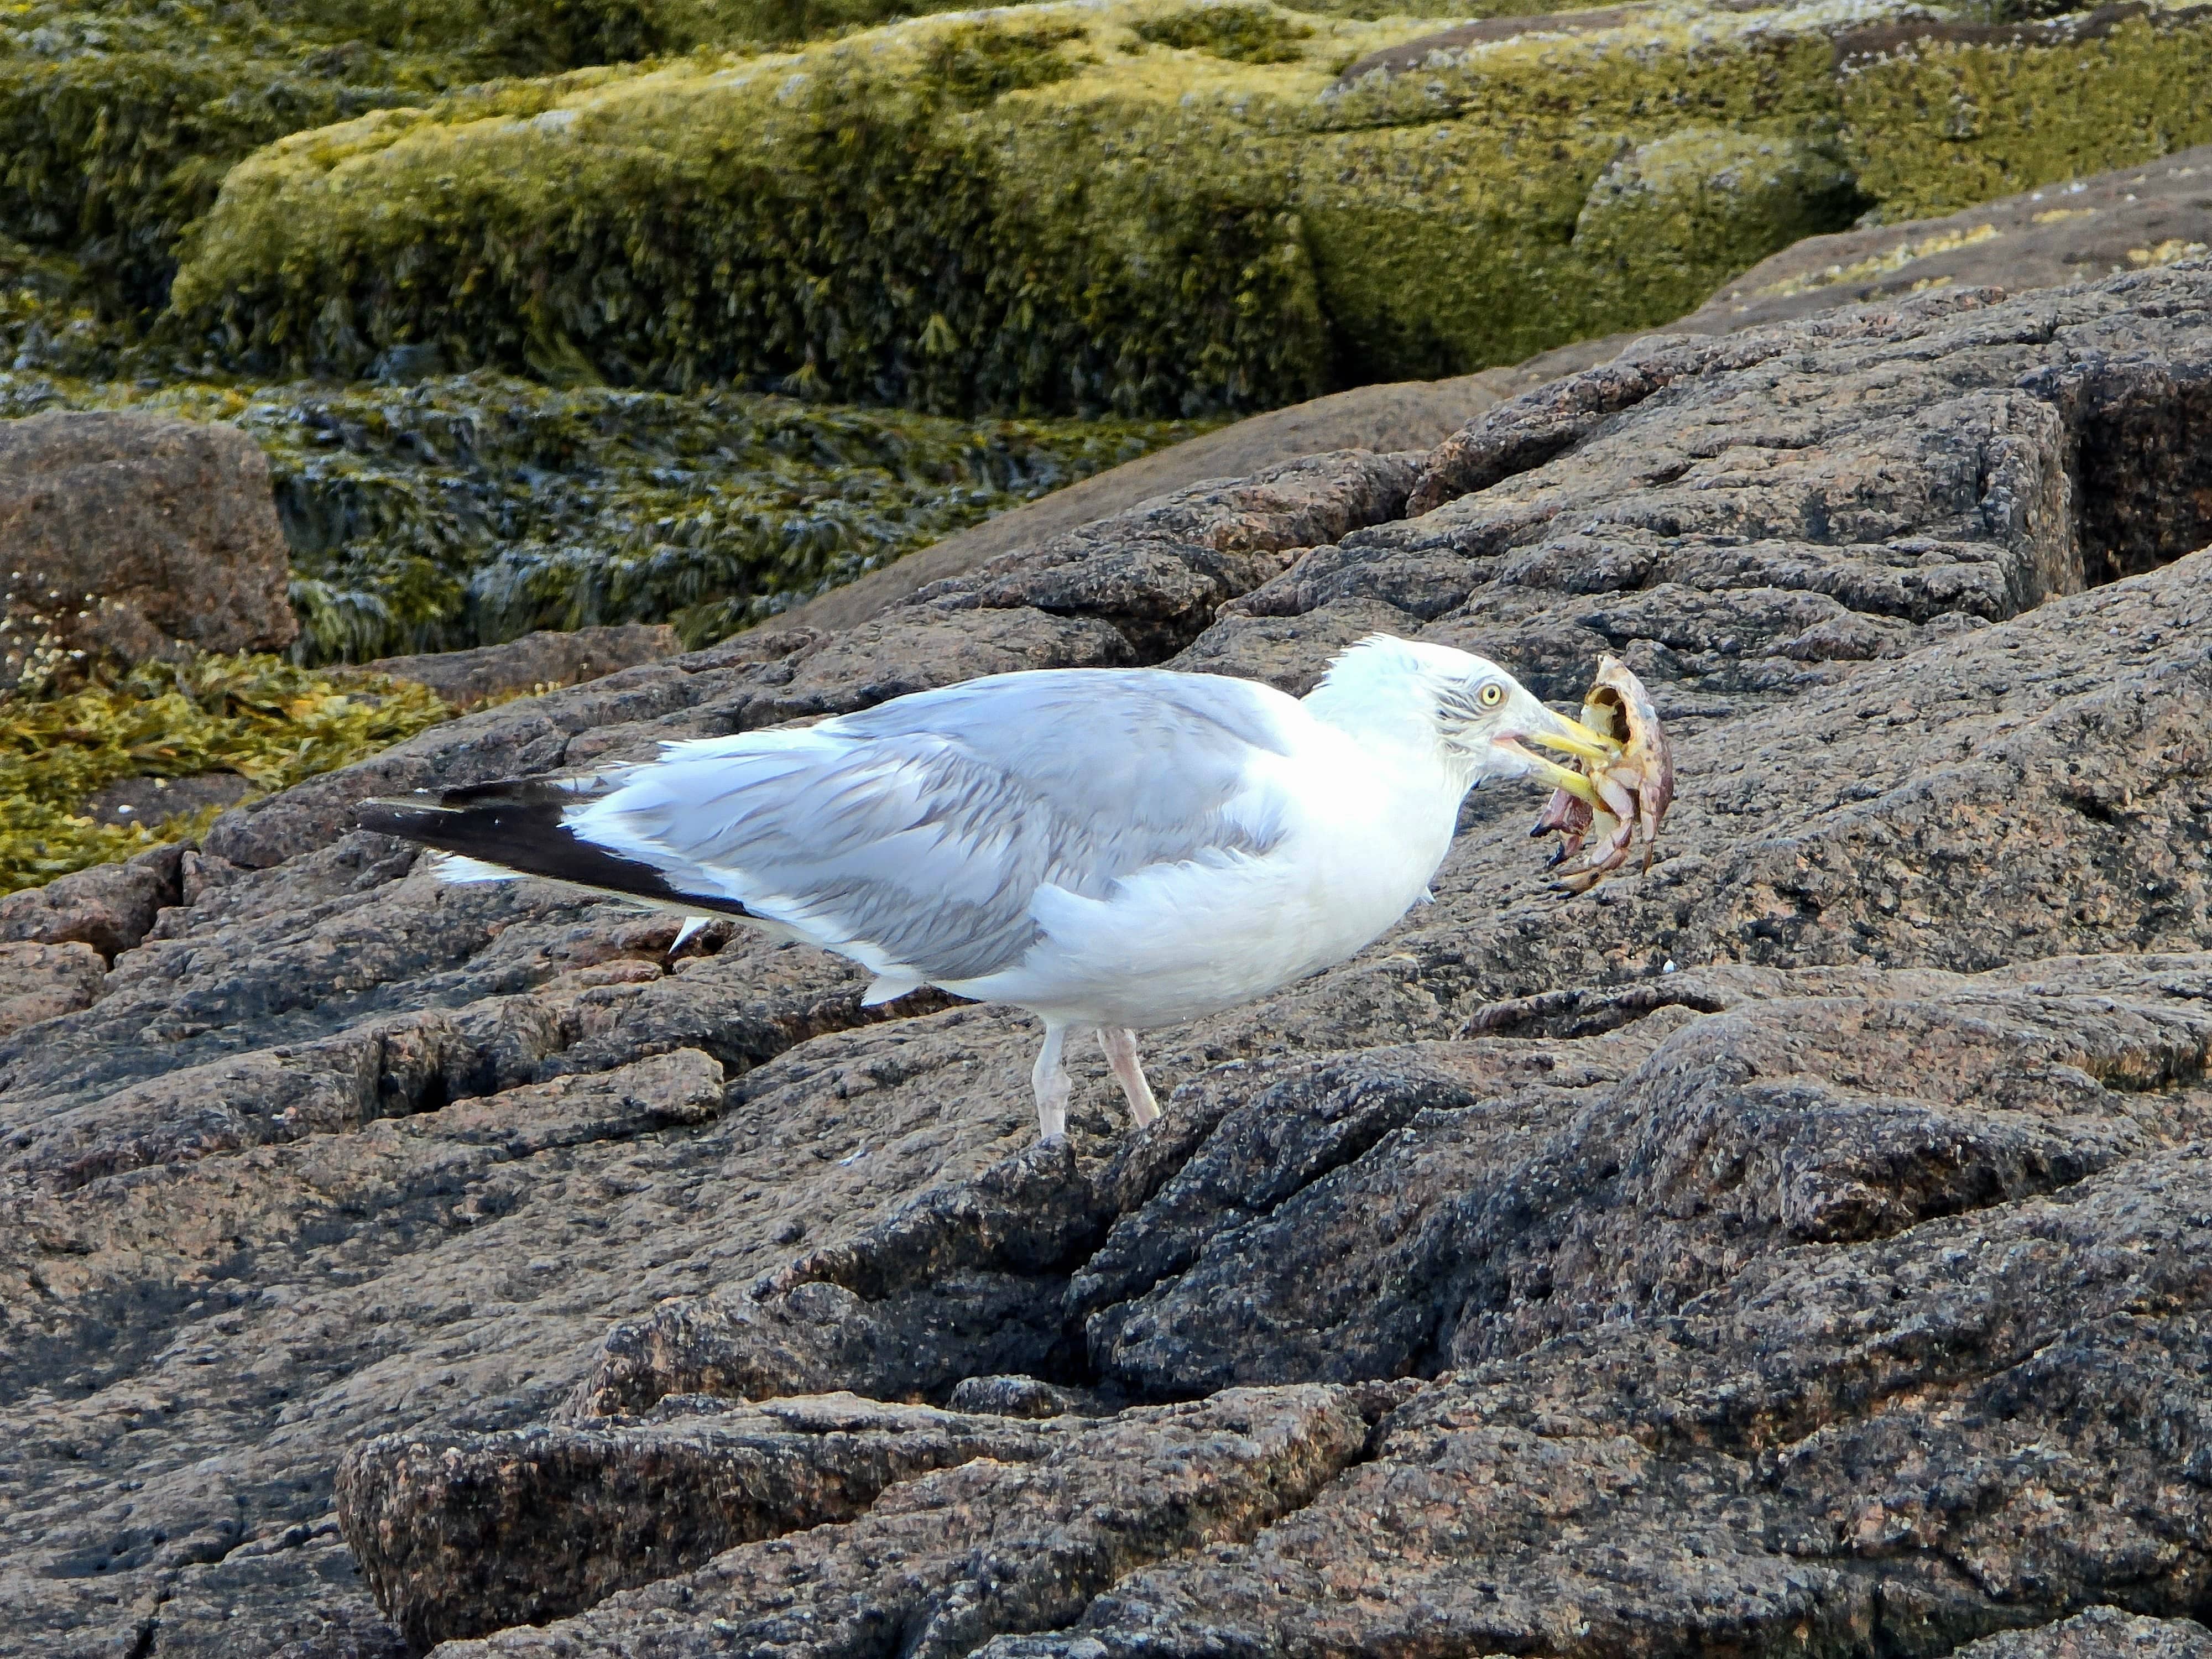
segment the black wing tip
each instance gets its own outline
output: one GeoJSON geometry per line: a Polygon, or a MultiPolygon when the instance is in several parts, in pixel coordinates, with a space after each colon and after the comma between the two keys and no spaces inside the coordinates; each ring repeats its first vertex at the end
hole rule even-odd
{"type": "Polygon", "coordinates": [[[373,798],[359,803],[356,808],[356,827],[362,830],[416,840],[424,840],[436,834],[435,825],[455,816],[454,809],[442,805],[438,799],[425,792],[409,798],[373,798]]]}
{"type": "Polygon", "coordinates": [[[356,810],[359,828],[415,842],[434,849],[526,875],[686,909],[750,917],[754,914],[737,900],[680,890],[655,866],[586,842],[574,834],[563,821],[563,809],[577,804],[578,791],[533,779],[447,792],[364,800],[356,810]]]}

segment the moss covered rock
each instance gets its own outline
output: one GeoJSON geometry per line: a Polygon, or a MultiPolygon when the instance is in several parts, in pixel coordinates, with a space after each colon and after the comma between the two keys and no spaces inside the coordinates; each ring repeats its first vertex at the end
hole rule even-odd
{"type": "Polygon", "coordinates": [[[1589,334],[1665,321],[1737,270],[1799,235],[2072,168],[2087,149],[2041,128],[2028,144],[1995,115],[1929,114],[1930,76],[1995,86],[2008,74],[2091,90],[2118,107],[2100,134],[2101,158],[2190,143],[2212,119],[2148,69],[2155,54],[2212,51],[2212,21],[2195,13],[2145,15],[2113,27],[1968,29],[1922,49],[1925,22],[1899,22],[1888,51],[1838,58],[1883,9],[1827,3],[1751,14],[1654,5],[1505,40],[1454,39],[1392,70],[1340,77],[1340,68],[1434,26],[1325,20],[1245,0],[1212,6],[1117,0],[915,21],[781,57],[696,59],[567,91],[527,119],[447,108],[386,112],[276,143],[231,173],[175,289],[179,318],[235,362],[356,374],[394,346],[432,343],[453,359],[673,387],[721,380],[930,409],[1187,413],[1282,404],[1347,381],[1466,371],[1589,334]]]}
{"type": "Polygon", "coordinates": [[[2212,10],[2201,7],[2162,10],[2130,5],[2105,7],[2085,16],[2008,27],[1913,24],[1844,38],[1838,82],[1846,152],[1861,184],[1889,222],[1937,216],[2052,181],[2089,175],[2212,140],[2212,10]]]}

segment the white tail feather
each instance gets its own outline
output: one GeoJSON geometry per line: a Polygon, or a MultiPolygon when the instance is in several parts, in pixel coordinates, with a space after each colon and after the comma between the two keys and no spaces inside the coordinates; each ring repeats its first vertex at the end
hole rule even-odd
{"type": "Polygon", "coordinates": [[[465,884],[520,879],[520,872],[504,866],[459,854],[440,853],[434,855],[431,869],[438,880],[450,884],[465,884]]]}

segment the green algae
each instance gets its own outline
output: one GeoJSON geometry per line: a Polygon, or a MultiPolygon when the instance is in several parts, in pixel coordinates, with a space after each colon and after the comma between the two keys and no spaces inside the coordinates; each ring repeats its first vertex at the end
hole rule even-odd
{"type": "Polygon", "coordinates": [[[2053,25],[1987,32],[1996,38],[1908,41],[1869,59],[1846,64],[1839,78],[1845,149],[1862,186],[1890,222],[1940,216],[2036,186],[2139,162],[2212,140],[2212,17],[2197,9],[2119,18],[2108,29],[2053,25]]]}
{"type": "Polygon", "coordinates": [[[1304,55],[1300,44],[1313,36],[1314,29],[1270,9],[1234,3],[1196,6],[1136,22],[1133,33],[1145,42],[1181,50],[1198,50],[1227,60],[1255,64],[1299,62],[1304,55]]]}
{"type": "Polygon", "coordinates": [[[174,291],[180,325],[258,373],[359,373],[395,346],[434,345],[453,362],[676,389],[715,381],[931,410],[1185,415],[1269,407],[1358,380],[1463,372],[1586,335],[1664,322],[1740,270],[1799,236],[1966,200],[2191,142],[2208,118],[2188,100],[2202,74],[2159,71],[2212,50],[2212,20],[2182,12],[2134,21],[2093,39],[2033,28],[2007,45],[1936,45],[1838,70],[1838,39],[1868,25],[1926,16],[1909,4],[1810,4],[1747,15],[1674,3],[1636,8],[1600,26],[1438,47],[1413,72],[1333,78],[1359,56],[1435,30],[1414,19],[1360,23],[1243,0],[1212,5],[1108,0],[899,24],[781,57],[701,57],[564,95],[528,120],[385,114],[280,143],[233,171],[174,291]],[[2033,81],[2078,117],[2041,122],[2013,88],[2033,81]]]}
{"type": "Polygon", "coordinates": [[[342,682],[275,657],[204,655],[182,663],[155,663],[93,682],[60,696],[0,698],[0,893],[40,884],[63,874],[203,833],[215,810],[144,823],[101,823],[82,811],[86,798],[108,784],[130,777],[185,778],[227,772],[247,779],[257,793],[275,791],[368,756],[449,717],[452,711],[422,685],[356,673],[342,682]]]}
{"type": "Polygon", "coordinates": [[[1256,3],[1199,9],[1127,1],[905,25],[787,57],[685,64],[591,89],[526,121],[379,116],[276,144],[233,172],[173,296],[185,324],[258,371],[358,373],[395,344],[428,343],[462,362],[581,365],[617,384],[681,386],[717,380],[931,410],[1184,415],[1274,406],[1360,379],[1464,371],[1596,330],[1646,323],[1803,231],[1838,228],[1856,208],[1823,146],[1837,125],[1830,39],[1821,27],[1638,20],[1632,27],[1492,44],[1422,73],[1334,85],[1335,66],[1428,25],[1328,23],[1256,3]],[[1690,126],[1727,127],[1791,159],[1751,179],[1738,155],[1720,155],[1702,193],[1680,180],[1594,219],[1588,246],[1576,242],[1585,202],[1622,156],[1690,126]],[[1621,240],[1662,219],[1668,282],[1644,294],[1621,240]],[[969,58],[1025,65],[1017,80],[980,83],[943,69],[969,58]]]}

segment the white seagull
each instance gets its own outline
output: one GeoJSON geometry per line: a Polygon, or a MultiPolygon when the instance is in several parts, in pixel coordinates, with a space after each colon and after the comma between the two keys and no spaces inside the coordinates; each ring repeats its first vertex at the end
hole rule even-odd
{"type": "Polygon", "coordinates": [[[1494,663],[1455,649],[1375,635],[1344,653],[1303,701],[1254,681],[1151,669],[1016,672],[922,692],[805,727],[667,744],[658,759],[578,775],[534,777],[364,805],[361,826],[440,848],[442,878],[465,882],[534,875],[687,914],[719,913],[852,958],[875,976],[863,1003],[878,1005],[924,986],[1031,1012],[1045,1029],[1033,1076],[1041,1137],[1062,1135],[1071,1087],[1062,1054],[1069,1033],[1094,1029],[1139,1127],[1158,1115],[1135,1034],[1230,1008],[1349,958],[1421,900],[1449,848],[1464,795],[1486,780],[1522,776],[1588,794],[1583,776],[1522,749],[1524,740],[1608,762],[1620,745],[1547,708],[1494,663]]]}

